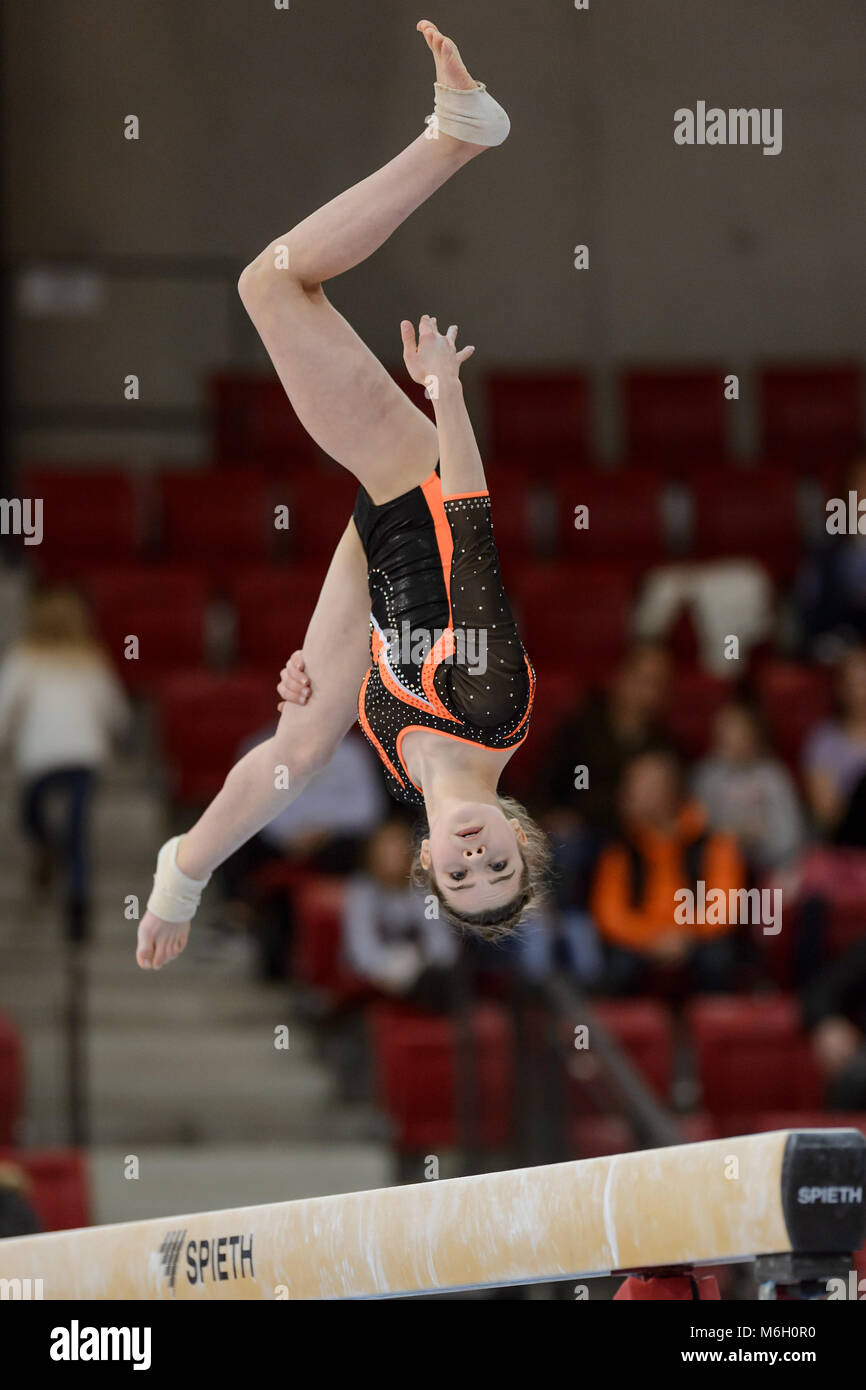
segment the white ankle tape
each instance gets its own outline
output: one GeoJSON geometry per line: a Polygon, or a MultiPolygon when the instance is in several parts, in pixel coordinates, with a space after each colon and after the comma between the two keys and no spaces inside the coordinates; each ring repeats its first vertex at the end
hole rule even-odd
{"type": "Polygon", "coordinates": [[[209,880],[210,875],[203,880],[195,880],[188,877],[178,868],[176,858],[180,836],[166,842],[159,851],[153,889],[147,903],[148,910],[164,921],[182,923],[191,920],[197,910],[202,892],[209,880]]]}
{"type": "Polygon", "coordinates": [[[426,118],[429,138],[436,138],[437,131],[466,142],[487,146],[496,146],[504,142],[510,131],[510,122],[506,112],[488,93],[483,82],[470,90],[456,90],[434,82],[435,96],[434,114],[426,118]]]}

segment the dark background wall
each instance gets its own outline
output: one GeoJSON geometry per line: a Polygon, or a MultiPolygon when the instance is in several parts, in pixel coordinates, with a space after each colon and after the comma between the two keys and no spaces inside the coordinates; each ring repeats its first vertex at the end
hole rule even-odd
{"type": "MultiPolygon", "coordinates": [[[[362,269],[331,285],[332,297],[382,358],[396,360],[399,319],[426,311],[459,323],[478,348],[476,370],[494,362],[577,363],[599,375],[601,441],[609,453],[618,441],[610,369],[629,360],[713,359],[743,373],[760,357],[863,357],[866,93],[862,75],[866,12],[861,0],[619,0],[576,11],[571,0],[537,0],[532,6],[495,0],[439,0],[429,14],[400,0],[294,0],[288,13],[259,0],[14,0],[4,11],[8,253],[35,261],[47,255],[225,257],[214,279],[104,277],[85,313],[35,315],[22,304],[14,323],[16,396],[23,407],[73,407],[79,416],[33,417],[18,441],[21,453],[130,458],[140,463],[200,453],[203,436],[193,415],[157,431],[127,428],[122,413],[97,427],[81,408],[122,405],[122,376],[140,374],[143,406],[198,406],[205,372],[228,361],[261,360],[231,295],[235,273],[266,241],[393,154],[419,131],[432,105],[432,61],[413,25],[426,16],[457,38],[469,66],[510,109],[514,133],[504,149],[472,164],[362,269]],[[722,106],[783,107],[785,144],[775,159],[754,148],[680,148],[673,143],[673,111],[702,99],[722,106]],[[573,270],[573,246],[590,245],[590,271],[573,270]],[[123,118],[140,117],[141,139],[123,139],[123,118]]],[[[737,418],[741,450],[751,442],[748,399],[737,418]]]]}

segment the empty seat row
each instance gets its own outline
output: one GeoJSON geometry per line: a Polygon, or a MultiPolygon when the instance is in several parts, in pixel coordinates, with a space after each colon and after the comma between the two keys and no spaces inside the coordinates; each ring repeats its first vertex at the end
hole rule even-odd
{"type": "MultiPolygon", "coordinates": [[[[730,452],[730,414],[741,406],[725,398],[725,380],[736,367],[719,363],[705,366],[643,367],[625,371],[620,378],[620,407],[624,423],[624,448],[627,458],[676,465],[698,458],[719,462],[730,452]]],[[[833,364],[767,364],[753,375],[761,450],[764,454],[809,465],[823,458],[843,456],[857,448],[863,434],[862,371],[856,363],[833,364]]],[[[596,453],[593,391],[586,373],[567,369],[512,369],[489,374],[484,385],[490,452],[505,458],[514,455],[542,465],[559,454],[584,463],[596,453]]],[[[301,426],[274,375],[222,372],[210,379],[209,397],[214,425],[214,452],[218,459],[257,458],[280,467],[314,460],[318,452],[301,426]]],[[[399,368],[393,375],[423,408],[419,390],[413,390],[399,368]]],[[[753,384],[741,376],[741,388],[753,384]]]]}
{"type": "MultiPolygon", "coordinates": [[[[725,378],[737,368],[720,364],[703,367],[633,369],[621,375],[619,404],[623,422],[623,451],[629,460],[660,463],[676,468],[698,459],[719,463],[730,453],[731,414],[742,406],[725,398],[725,378]]],[[[811,467],[826,459],[844,457],[858,448],[863,436],[863,380],[859,365],[767,365],[756,373],[754,383],[761,454],[785,462],[811,467]]],[[[575,461],[589,461],[595,454],[592,393],[586,376],[578,371],[507,371],[487,377],[486,399],[490,441],[493,453],[537,459],[542,467],[550,456],[567,455],[575,461]]]]}
{"type": "MultiPolygon", "coordinates": [[[[688,1010],[688,1023],[701,1092],[701,1112],[685,1122],[686,1140],[754,1131],[764,1126],[768,1113],[775,1112],[775,1128],[797,1123],[792,1117],[820,1115],[821,1080],[807,1040],[800,1027],[795,1002],[787,996],[731,997],[695,1000],[688,1010]]],[[[381,1005],[373,1009],[372,1028],[381,1100],[395,1127],[395,1142],[401,1150],[425,1150],[457,1142],[462,1100],[458,1071],[459,1045],[454,1020],[427,1016],[399,1005],[381,1005]]],[[[514,1137],[515,1040],[507,1013],[496,1005],[478,1004],[473,1017],[476,1139],[483,1147],[502,1146],[514,1137]]],[[[669,1103],[674,1056],[672,1023],[667,1009],[652,1000],[597,1001],[595,1011],[660,1100],[669,1103]]],[[[630,1147],[628,1129],[618,1114],[596,1114],[578,1065],[571,1087],[572,1140],[584,1156],[630,1147]]]]}
{"type": "Polygon", "coordinates": [[[18,1030],[10,1018],[0,1014],[0,1145],[10,1145],[15,1141],[21,1114],[23,1091],[23,1056],[21,1040],[18,1030]]]}
{"type": "Polygon", "coordinates": [[[108,469],[29,468],[23,471],[19,486],[21,496],[42,501],[42,535],[40,543],[23,547],[23,553],[43,579],[75,580],[97,568],[151,557],[201,566],[213,584],[224,586],[239,566],[264,561],[287,550],[298,562],[315,564],[322,574],[352,511],[358,484],[345,470],[320,465],[313,471],[299,468],[276,481],[255,465],[238,465],[230,468],[164,473],[156,478],[154,488],[127,473],[108,469]]]}
{"type": "MultiPolygon", "coordinates": [[[[358,485],[346,471],[321,466],[290,472],[279,482],[255,467],[239,466],[160,475],[150,509],[132,477],[116,471],[26,470],[21,479],[21,495],[43,500],[42,542],[23,550],[42,578],[77,580],[99,568],[145,560],[199,565],[212,585],[227,591],[240,568],[288,555],[320,580],[352,512],[358,485]]],[[[690,520],[683,520],[682,507],[672,513],[669,486],[657,471],[594,472],[562,462],[546,470],[500,466],[495,458],[488,468],[497,545],[507,562],[547,556],[615,565],[635,579],[652,566],[686,555],[700,561],[741,556],[757,557],[776,579],[789,581],[798,562],[804,540],[797,477],[790,469],[697,469],[689,477],[685,492],[690,520]]],[[[815,500],[815,527],[824,522],[823,503],[815,500]]]]}

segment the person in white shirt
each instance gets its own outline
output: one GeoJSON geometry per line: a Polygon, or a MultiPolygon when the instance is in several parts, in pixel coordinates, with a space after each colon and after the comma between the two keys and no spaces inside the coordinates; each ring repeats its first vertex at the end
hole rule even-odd
{"type": "Polygon", "coordinates": [[[59,851],[65,875],[65,896],[72,935],[83,935],[87,912],[89,875],[87,845],[88,814],[98,770],[109,753],[112,740],[128,721],[128,703],[103,650],[94,636],[84,602],[74,590],[59,588],[42,591],[32,598],[23,637],[9,648],[0,665],[0,743],[11,746],[13,763],[19,784],[22,828],[34,847],[34,885],[46,886],[59,851]],[[52,832],[48,806],[56,799],[62,807],[60,836],[52,832]]]}
{"type": "Polygon", "coordinates": [[[751,869],[760,872],[777,868],[795,858],[805,843],[805,823],[794,780],[783,764],[769,752],[760,720],[753,709],[746,703],[731,701],[720,709],[715,719],[711,749],[693,771],[693,792],[706,810],[709,825],[714,830],[735,835],[751,869]]]}

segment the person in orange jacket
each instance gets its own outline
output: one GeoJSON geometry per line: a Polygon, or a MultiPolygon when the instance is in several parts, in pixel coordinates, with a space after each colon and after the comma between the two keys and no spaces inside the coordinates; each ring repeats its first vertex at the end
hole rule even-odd
{"type": "Polygon", "coordinates": [[[607,992],[620,994],[638,991],[654,968],[688,964],[696,990],[715,992],[732,990],[735,965],[735,929],[745,901],[746,869],[733,836],[707,831],[703,809],[684,798],[678,764],[672,753],[652,750],[635,758],[626,766],[620,789],[621,835],[602,852],[591,893],[591,911],[605,945],[608,962],[607,992]]]}

